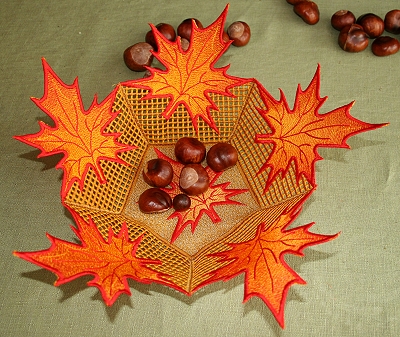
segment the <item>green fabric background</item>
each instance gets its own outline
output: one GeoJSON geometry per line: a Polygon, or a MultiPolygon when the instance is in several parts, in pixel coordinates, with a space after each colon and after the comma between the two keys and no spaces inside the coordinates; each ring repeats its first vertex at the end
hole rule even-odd
{"type": "Polygon", "coordinates": [[[160,285],[143,285],[131,282],[132,297],[123,295],[111,308],[105,307],[96,288],[85,286],[90,277],[84,277],[58,288],[53,286],[55,275],[13,256],[13,250],[30,251],[49,248],[46,232],[66,240],[76,240],[69,226],[73,222],[60,204],[61,171],[53,169],[60,157],[36,158],[38,151],[12,139],[13,135],[38,132],[37,120],[50,121],[30,100],[31,96],[40,98],[43,94],[42,56],[68,85],[78,76],[84,104],[88,108],[96,92],[101,102],[118,82],[142,76],[127,69],[122,61],[122,52],[128,46],[143,39],[150,23],[168,22],[176,26],[186,17],[197,17],[207,26],[216,19],[225,7],[225,1],[167,1],[119,0],[67,1],[22,0],[0,2],[1,51],[0,148],[0,271],[1,296],[0,305],[0,336],[313,336],[400,336],[400,299],[398,287],[400,274],[399,221],[400,160],[399,154],[400,106],[400,54],[385,58],[375,57],[369,48],[360,54],[345,53],[337,45],[337,32],[330,27],[330,17],[337,10],[346,8],[358,15],[373,12],[383,17],[387,11],[400,6],[398,0],[359,0],[317,0],[321,13],[320,23],[310,27],[292,12],[292,7],[284,0],[231,0],[227,24],[240,19],[248,22],[252,30],[251,43],[243,48],[230,48],[217,65],[231,64],[229,74],[244,77],[255,77],[278,99],[280,87],[292,106],[298,82],[304,88],[310,83],[319,62],[321,66],[321,96],[330,96],[320,112],[326,112],[355,100],[352,114],[359,119],[373,123],[391,122],[387,127],[358,135],[348,140],[353,150],[323,149],[318,152],[326,159],[317,163],[317,190],[306,203],[296,225],[315,222],[314,231],[325,234],[341,233],[339,239],[306,249],[304,258],[290,257],[286,261],[308,282],[306,286],[294,285],[289,292],[285,311],[286,329],[282,331],[265,305],[258,297],[243,304],[243,277],[210,285],[190,298],[160,285]]]}

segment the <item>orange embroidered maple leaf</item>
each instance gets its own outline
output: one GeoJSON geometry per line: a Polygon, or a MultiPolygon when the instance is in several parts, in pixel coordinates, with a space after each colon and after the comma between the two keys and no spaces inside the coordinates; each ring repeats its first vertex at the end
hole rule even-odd
{"type": "Polygon", "coordinates": [[[79,230],[71,227],[81,241],[81,245],[64,241],[47,234],[51,244],[50,249],[34,252],[14,252],[14,255],[53,272],[58,276],[55,286],[63,284],[85,275],[95,275],[94,279],[88,282],[88,286],[95,286],[99,289],[106,304],[111,306],[121,293],[130,294],[127,278],[131,278],[142,283],[149,283],[156,280],[160,280],[158,273],[148,268],[148,264],[158,264],[158,261],[136,258],[136,252],[143,237],[138,238],[134,241],[130,241],[126,224],[124,224],[116,237],[110,227],[108,242],[103,239],[96,226],[92,221],[86,222],[81,218],[74,215],[79,230]]]}
{"type": "Polygon", "coordinates": [[[41,150],[39,157],[61,153],[65,154],[63,158],[55,167],[64,169],[62,193],[62,200],[75,181],[79,181],[80,187],[83,188],[83,181],[89,168],[93,168],[100,182],[106,182],[99,160],[110,160],[127,164],[116,155],[120,152],[133,149],[134,147],[118,143],[116,140],[120,135],[116,133],[105,133],[104,130],[111,121],[116,117],[117,113],[113,113],[111,109],[115,96],[115,91],[108,96],[101,104],[97,104],[97,97],[95,96],[92,104],[88,110],[84,110],[79,90],[77,78],[71,86],[63,83],[46,62],[43,58],[43,65],[45,80],[45,93],[41,99],[32,98],[33,102],[50,117],[56,123],[54,127],[39,121],[40,129],[39,133],[14,137],[17,139],[41,150]]]}
{"type": "Polygon", "coordinates": [[[213,66],[229,46],[230,42],[224,42],[221,37],[228,8],[228,5],[218,19],[205,29],[198,28],[194,21],[189,49],[182,51],[179,37],[175,42],[168,41],[152,24],[152,30],[158,45],[158,51],[153,54],[165,67],[166,71],[155,68],[149,68],[152,75],[147,78],[125,83],[127,85],[132,85],[142,87],[151,91],[143,99],[169,97],[169,102],[162,115],[168,120],[181,103],[185,106],[192,120],[193,125],[197,131],[197,121],[200,116],[209,126],[218,131],[209,109],[219,110],[209,96],[210,92],[231,96],[229,89],[234,86],[241,84],[244,80],[240,78],[230,76],[226,74],[228,67],[217,68],[213,66]]]}
{"type": "Polygon", "coordinates": [[[302,174],[315,186],[315,161],[322,159],[317,152],[317,147],[331,147],[350,148],[346,142],[349,137],[361,132],[381,127],[387,124],[371,124],[363,122],[351,116],[349,112],[354,102],[345,105],[327,113],[319,114],[318,111],[328,97],[321,98],[319,93],[320,89],[320,67],[318,66],[316,73],[307,89],[303,92],[299,84],[293,110],[289,108],[282,91],[280,101],[275,100],[266,90],[261,88],[260,92],[267,109],[259,111],[271,128],[273,133],[265,134],[257,134],[254,140],[258,143],[268,143],[273,144],[273,150],[267,162],[260,168],[260,172],[270,168],[266,189],[279,173],[286,174],[293,160],[296,166],[298,180],[302,174]]]}
{"type": "MultiPolygon", "coordinates": [[[[242,203],[231,199],[233,197],[237,195],[248,191],[247,189],[229,189],[230,182],[226,182],[218,184],[215,183],[224,172],[215,172],[207,166],[206,168],[210,181],[209,188],[202,194],[194,196],[190,196],[191,201],[191,205],[189,209],[185,211],[177,211],[171,214],[168,218],[169,219],[177,218],[177,223],[171,239],[171,244],[175,241],[187,226],[190,226],[193,234],[203,215],[207,215],[211,219],[213,223],[217,223],[221,221],[215,207],[219,205],[242,205],[242,203]]],[[[163,188],[171,195],[172,199],[176,195],[182,193],[179,186],[179,174],[184,165],[172,159],[165,155],[159,150],[155,149],[157,156],[170,162],[173,167],[174,172],[174,176],[169,188],[163,188]]]]}
{"type": "Polygon", "coordinates": [[[245,285],[244,302],[253,296],[258,296],[264,301],[271,311],[280,325],[284,328],[284,305],[289,287],[295,283],[302,284],[307,283],[288,266],[284,259],[285,254],[292,254],[303,256],[302,250],[311,245],[319,244],[336,238],[338,234],[334,235],[322,235],[313,233],[308,230],[314,223],[291,229],[286,229],[298,214],[292,213],[288,213],[280,216],[273,225],[266,227],[262,222],[258,227],[255,237],[247,242],[239,243],[230,243],[231,250],[219,253],[213,254],[213,256],[221,257],[220,262],[231,262],[212,273],[211,280],[222,280],[226,281],[236,276],[241,273],[245,273],[245,285]]]}

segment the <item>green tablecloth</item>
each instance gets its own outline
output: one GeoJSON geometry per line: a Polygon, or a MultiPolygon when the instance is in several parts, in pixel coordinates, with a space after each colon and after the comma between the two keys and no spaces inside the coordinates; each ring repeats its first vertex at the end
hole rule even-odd
{"type": "Polygon", "coordinates": [[[330,25],[330,16],[339,9],[349,9],[357,15],[373,12],[383,17],[387,11],[400,6],[398,1],[318,0],[322,18],[316,26],[305,25],[286,1],[231,1],[227,23],[239,20],[248,22],[252,30],[251,43],[243,48],[230,48],[217,65],[231,64],[229,74],[244,77],[255,77],[278,99],[280,87],[292,105],[298,82],[305,88],[312,78],[319,63],[321,67],[321,96],[330,96],[321,111],[326,112],[355,100],[351,115],[370,123],[390,122],[390,126],[353,137],[348,141],[353,150],[323,149],[318,152],[326,159],[317,163],[317,190],[307,202],[296,224],[315,222],[314,231],[325,234],[341,233],[339,238],[326,244],[305,249],[305,258],[291,257],[286,260],[307,282],[306,286],[294,285],[289,292],[285,312],[286,329],[282,331],[264,303],[255,297],[243,304],[243,276],[224,283],[217,283],[204,288],[190,298],[160,285],[144,285],[131,282],[132,297],[122,296],[111,308],[105,307],[97,289],[85,286],[90,277],[84,277],[58,288],[53,286],[55,275],[13,256],[13,250],[28,251],[46,249],[49,245],[45,232],[72,242],[75,237],[69,226],[72,221],[60,202],[61,171],[53,169],[60,156],[36,159],[39,152],[13,139],[13,135],[37,132],[37,120],[50,121],[28,98],[43,96],[43,79],[41,56],[45,58],[62,80],[69,84],[78,76],[84,104],[88,108],[96,92],[101,102],[117,83],[142,76],[127,69],[122,61],[122,52],[128,46],[143,39],[150,23],[168,22],[176,27],[184,18],[197,17],[206,25],[214,21],[227,4],[222,1],[165,1],[119,0],[67,1],[21,0],[0,3],[1,49],[0,192],[1,273],[0,336],[332,336],[400,336],[399,258],[400,220],[399,194],[400,186],[399,134],[400,126],[400,54],[385,58],[375,57],[369,48],[360,54],[345,53],[337,45],[337,33],[330,25]]]}

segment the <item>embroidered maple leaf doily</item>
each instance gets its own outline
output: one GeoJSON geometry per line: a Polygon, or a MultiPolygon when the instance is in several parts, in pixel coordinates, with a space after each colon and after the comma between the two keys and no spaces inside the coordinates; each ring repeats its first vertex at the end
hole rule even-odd
{"type": "Polygon", "coordinates": [[[83,188],[83,180],[88,170],[92,168],[101,183],[107,182],[99,161],[104,160],[110,160],[120,163],[125,163],[117,156],[119,152],[130,150],[134,147],[118,143],[117,139],[120,135],[116,133],[106,133],[104,130],[115,117],[117,113],[110,111],[115,97],[114,92],[107,96],[102,103],[98,104],[96,96],[88,110],[84,111],[77,80],[71,85],[64,84],[50,67],[44,58],[43,65],[45,80],[45,95],[40,99],[33,98],[34,103],[54,121],[55,126],[49,126],[43,122],[39,123],[40,131],[35,134],[14,137],[17,139],[41,150],[40,156],[47,156],[59,153],[64,155],[63,159],[58,163],[57,168],[62,168],[64,172],[63,179],[62,193],[64,197],[74,182],[78,181],[81,188],[83,188]]]}
{"type": "Polygon", "coordinates": [[[265,302],[272,312],[281,326],[283,327],[284,323],[283,309],[289,287],[295,283],[302,284],[306,283],[299,275],[288,266],[284,259],[285,254],[294,254],[302,256],[304,248],[334,239],[337,235],[323,235],[312,233],[308,230],[313,224],[298,227],[291,229],[287,229],[297,214],[289,213],[281,215],[272,225],[266,226],[262,223],[258,226],[255,237],[246,242],[230,244],[231,249],[214,255],[221,257],[220,262],[228,262],[227,264],[214,272],[212,278],[218,280],[227,280],[241,273],[245,273],[245,287],[244,302],[253,296],[258,296],[265,302]]]}
{"type": "Polygon", "coordinates": [[[146,266],[160,262],[156,261],[137,258],[136,252],[143,237],[130,241],[127,228],[125,224],[118,235],[114,235],[111,228],[107,242],[103,238],[92,221],[86,222],[75,213],[73,213],[78,229],[72,228],[80,240],[81,244],[70,243],[48,235],[51,245],[49,249],[37,252],[14,252],[15,255],[56,273],[58,278],[54,285],[58,286],[84,275],[93,275],[94,279],[88,282],[88,286],[95,286],[99,289],[106,304],[111,306],[121,293],[130,294],[127,278],[131,278],[142,283],[148,283],[160,279],[160,275],[146,266]]]}
{"type": "Polygon", "coordinates": [[[100,104],[95,100],[87,112],[83,108],[76,80],[71,86],[63,83],[44,60],[45,93],[42,99],[33,99],[39,108],[51,117],[55,125],[50,127],[41,122],[39,133],[15,138],[42,150],[42,156],[63,152],[64,158],[57,166],[64,170],[60,200],[73,216],[78,228],[75,232],[82,243],[70,243],[48,235],[51,245],[48,249],[36,252],[16,252],[15,255],[57,273],[57,286],[83,275],[94,275],[88,285],[98,287],[106,304],[110,305],[123,293],[130,294],[127,279],[145,283],[156,282],[175,289],[189,296],[202,287],[244,273],[244,300],[256,295],[264,301],[280,325],[284,327],[284,308],[289,286],[307,283],[283,260],[286,254],[302,255],[306,247],[336,239],[336,234],[325,235],[309,232],[311,225],[298,225],[295,220],[303,204],[316,188],[315,162],[322,159],[317,152],[318,147],[333,147],[348,148],[346,141],[350,136],[386,125],[365,123],[351,116],[352,102],[322,115],[318,111],[327,98],[320,98],[320,66],[306,90],[298,89],[293,109],[289,108],[283,93],[278,101],[256,80],[227,75],[228,67],[216,68],[216,63],[230,45],[221,39],[228,9],[228,5],[214,23],[203,29],[193,26],[193,34],[187,51],[182,50],[179,39],[174,42],[167,41],[152,25],[158,46],[155,56],[166,69],[149,68],[151,77],[122,83],[100,104]],[[139,213],[136,199],[144,184],[142,177],[143,165],[149,157],[168,159],[175,171],[171,184],[163,189],[172,196],[179,194],[178,175],[182,165],[168,152],[181,137],[196,137],[209,147],[218,142],[228,142],[238,150],[238,164],[226,172],[215,172],[206,167],[211,182],[208,190],[201,195],[193,197],[190,209],[181,213],[171,210],[156,215],[139,213]],[[107,175],[104,170],[103,162],[107,164],[107,175]]]}
{"type": "Polygon", "coordinates": [[[154,55],[166,69],[149,68],[152,76],[132,82],[126,82],[125,85],[132,85],[136,87],[141,87],[151,90],[143,99],[148,99],[162,97],[167,97],[169,102],[162,114],[166,119],[170,118],[180,104],[185,106],[190,116],[195,129],[198,130],[197,122],[200,117],[212,128],[218,131],[209,109],[219,110],[217,106],[210,97],[210,92],[231,96],[230,88],[242,84],[244,79],[231,76],[226,73],[228,67],[214,68],[216,62],[229,46],[231,42],[225,42],[221,39],[226,15],[225,10],[218,19],[205,29],[198,28],[194,20],[189,48],[185,51],[181,48],[180,37],[174,42],[169,41],[157,30],[155,26],[151,25],[158,47],[154,55]]]}
{"type": "Polygon", "coordinates": [[[294,161],[298,177],[303,174],[307,179],[315,184],[315,177],[314,170],[316,161],[322,159],[317,152],[318,147],[336,147],[349,148],[346,141],[349,137],[358,133],[377,128],[383,124],[374,125],[360,121],[350,115],[350,110],[354,103],[353,102],[324,114],[318,114],[319,110],[328,97],[321,98],[319,94],[320,78],[320,66],[308,87],[303,91],[299,85],[293,110],[290,110],[284,95],[281,91],[281,98],[278,102],[265,89],[260,92],[267,109],[259,111],[272,129],[272,133],[256,135],[256,142],[266,144],[270,143],[274,145],[273,151],[265,164],[261,167],[260,171],[270,168],[267,186],[279,173],[287,172],[291,162],[294,161]]]}

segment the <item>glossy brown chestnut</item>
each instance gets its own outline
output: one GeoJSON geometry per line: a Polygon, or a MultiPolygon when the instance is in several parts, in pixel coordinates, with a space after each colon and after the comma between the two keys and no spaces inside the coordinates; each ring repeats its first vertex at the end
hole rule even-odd
{"type": "Polygon", "coordinates": [[[190,208],[191,204],[191,200],[189,196],[185,194],[177,194],[173,199],[173,208],[177,211],[184,211],[190,208]]]}
{"type": "Polygon", "coordinates": [[[162,190],[158,188],[151,188],[144,191],[140,196],[138,202],[139,209],[144,213],[160,213],[166,211],[171,208],[172,204],[172,200],[169,194],[162,190]]]}
{"type": "Polygon", "coordinates": [[[179,161],[184,164],[200,163],[204,160],[206,153],[206,149],[204,144],[196,138],[188,137],[184,137],[179,139],[175,145],[175,155],[178,160],[179,161]]]}
{"type": "Polygon", "coordinates": [[[385,15],[384,22],[385,28],[387,32],[394,34],[400,34],[400,10],[396,9],[390,11],[385,15]]]}
{"type": "Polygon", "coordinates": [[[380,36],[374,40],[371,46],[371,49],[373,53],[377,56],[387,56],[392,55],[398,52],[400,48],[400,42],[395,38],[388,36],[380,36]]]}
{"type": "Polygon", "coordinates": [[[182,191],[189,195],[196,195],[200,194],[204,192],[208,189],[209,185],[209,177],[204,167],[199,164],[189,164],[184,166],[180,174],[179,184],[182,191]]]}
{"type": "Polygon", "coordinates": [[[310,25],[315,25],[319,20],[320,12],[319,14],[319,9],[316,3],[312,1],[300,1],[295,4],[293,8],[294,12],[303,19],[304,22],[310,25]]]}
{"type": "Polygon", "coordinates": [[[375,14],[371,13],[367,13],[359,17],[356,22],[357,24],[361,25],[366,33],[370,38],[374,38],[378,37],[383,34],[384,30],[384,22],[380,17],[375,14]]]}
{"type": "Polygon", "coordinates": [[[146,71],[146,66],[150,66],[153,60],[153,53],[152,55],[153,48],[151,45],[145,42],[139,42],[129,47],[124,51],[123,56],[126,66],[130,69],[134,71],[146,71]]]}
{"type": "Polygon", "coordinates": [[[339,46],[345,51],[350,52],[360,52],[366,49],[369,43],[369,40],[367,35],[361,26],[357,24],[352,24],[352,25],[344,27],[340,32],[339,36],[338,41],[339,46]]]}
{"type": "Polygon", "coordinates": [[[229,143],[222,142],[216,144],[211,147],[207,153],[206,159],[209,167],[216,172],[220,172],[225,170],[236,165],[238,158],[238,154],[236,149],[229,143]]]}
{"type": "Polygon", "coordinates": [[[145,165],[142,173],[144,181],[151,186],[156,187],[164,187],[170,184],[172,180],[173,176],[173,170],[172,166],[169,162],[165,160],[160,158],[155,158],[157,159],[152,159],[148,161],[145,165]]]}
{"type": "MultiPolygon", "coordinates": [[[[165,23],[160,23],[155,26],[155,27],[166,39],[173,42],[176,38],[176,34],[175,30],[172,25],[165,23]]],[[[153,48],[155,50],[157,50],[157,46],[153,31],[151,30],[149,31],[148,31],[145,37],[145,42],[149,43],[153,48]]]]}
{"type": "Polygon", "coordinates": [[[239,47],[247,45],[250,39],[251,35],[251,33],[250,28],[248,24],[242,21],[236,21],[231,24],[228,28],[227,33],[230,39],[233,40],[232,45],[239,47]]]}
{"type": "Polygon", "coordinates": [[[190,18],[183,20],[180,24],[177,29],[177,35],[190,41],[192,32],[192,21],[193,19],[195,23],[198,28],[202,29],[203,27],[202,23],[197,19],[193,18],[190,18]]]}
{"type": "Polygon", "coordinates": [[[331,20],[331,24],[333,28],[339,31],[343,29],[344,27],[355,23],[356,21],[355,15],[350,11],[346,10],[339,10],[332,15],[331,20]]]}

